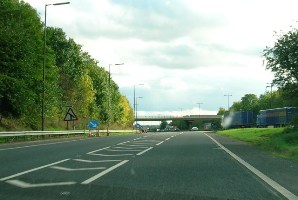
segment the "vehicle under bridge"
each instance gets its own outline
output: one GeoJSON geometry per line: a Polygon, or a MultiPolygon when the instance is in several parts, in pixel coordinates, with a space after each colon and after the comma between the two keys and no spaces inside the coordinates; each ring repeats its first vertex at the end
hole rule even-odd
{"type": "Polygon", "coordinates": [[[189,130],[192,128],[191,127],[195,126],[199,128],[199,130],[206,130],[217,129],[219,128],[221,123],[222,115],[187,115],[185,116],[138,116],[137,120],[135,120],[139,122],[158,121],[172,121],[172,124],[176,126],[181,130],[189,130]]]}

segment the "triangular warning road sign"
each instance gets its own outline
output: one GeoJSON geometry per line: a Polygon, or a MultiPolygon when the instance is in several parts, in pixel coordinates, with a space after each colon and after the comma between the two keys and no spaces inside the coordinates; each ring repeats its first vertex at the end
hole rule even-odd
{"type": "Polygon", "coordinates": [[[72,109],[73,108],[69,108],[65,116],[64,121],[71,121],[78,120],[77,116],[75,114],[72,109]]]}

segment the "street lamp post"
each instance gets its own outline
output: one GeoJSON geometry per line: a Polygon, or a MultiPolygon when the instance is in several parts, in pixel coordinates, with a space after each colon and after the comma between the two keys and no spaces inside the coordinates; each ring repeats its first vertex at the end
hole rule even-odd
{"type": "Polygon", "coordinates": [[[43,53],[43,67],[42,78],[43,82],[42,97],[42,131],[44,131],[45,127],[45,94],[45,74],[46,56],[46,32],[47,24],[46,26],[47,18],[47,6],[52,6],[50,5],[56,6],[68,4],[70,4],[70,2],[60,2],[62,3],[49,4],[45,4],[45,8],[44,25],[44,36],[43,53]]]}
{"type": "Polygon", "coordinates": [[[266,86],[266,88],[269,87],[271,88],[270,93],[270,109],[272,109],[272,91],[273,83],[268,83],[266,84],[270,86],[266,86]]]}
{"type": "Polygon", "coordinates": [[[223,95],[228,97],[228,110],[229,112],[229,107],[230,109],[229,104],[229,97],[233,96],[230,94],[226,94],[228,95],[223,95]]]}
{"type": "Polygon", "coordinates": [[[137,112],[137,105],[138,107],[137,99],[140,99],[144,97],[137,97],[136,100],[136,106],[135,104],[136,108],[136,119],[135,120],[137,125],[138,120],[137,117],[138,117],[137,112]]]}
{"type": "Polygon", "coordinates": [[[110,136],[109,127],[110,129],[110,116],[111,112],[110,114],[111,110],[110,108],[111,102],[110,103],[111,99],[110,97],[112,95],[110,94],[111,92],[111,83],[110,85],[111,80],[111,76],[110,69],[111,65],[124,65],[124,63],[118,63],[116,64],[109,64],[109,73],[108,88],[108,121],[107,132],[107,136],[110,136]]]}
{"type": "MultiPolygon", "coordinates": [[[[134,98],[133,96],[134,100],[133,98],[133,105],[134,117],[136,120],[136,111],[135,113],[136,109],[136,85],[134,85],[134,98]]],[[[145,84],[140,83],[142,84],[137,84],[140,86],[145,84]]]]}
{"type": "Polygon", "coordinates": [[[204,103],[197,103],[199,106],[199,119],[200,117],[200,105],[204,103]]]}

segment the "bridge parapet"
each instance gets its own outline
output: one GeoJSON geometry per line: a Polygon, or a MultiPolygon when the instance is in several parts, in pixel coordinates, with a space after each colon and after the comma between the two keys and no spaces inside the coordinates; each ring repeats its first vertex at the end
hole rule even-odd
{"type": "Polygon", "coordinates": [[[155,121],[172,120],[188,120],[205,119],[221,119],[222,117],[222,115],[188,115],[184,116],[138,116],[138,121],[155,121]]]}

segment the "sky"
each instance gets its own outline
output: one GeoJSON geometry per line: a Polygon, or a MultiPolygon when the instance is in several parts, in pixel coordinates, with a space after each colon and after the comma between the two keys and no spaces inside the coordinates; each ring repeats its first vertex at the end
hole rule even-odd
{"type": "MultiPolygon", "coordinates": [[[[246,94],[252,93],[258,96],[265,93],[267,84],[272,82],[274,76],[263,64],[262,52],[267,46],[272,47],[281,33],[289,31],[293,27],[297,26],[298,14],[297,10],[298,1],[294,0],[199,0],[69,0],[71,4],[56,6],[47,6],[47,26],[62,28],[68,37],[73,38],[87,52],[98,61],[98,65],[108,70],[111,63],[111,77],[117,84],[121,93],[127,97],[133,108],[134,88],[138,103],[138,116],[176,115],[216,114],[220,107],[227,109],[233,102],[238,101],[246,94]],[[125,65],[112,65],[122,63],[125,65]],[[227,95],[231,95],[228,100],[227,95]]],[[[24,0],[36,9],[42,20],[44,22],[45,4],[61,3],[65,1],[47,0],[24,0]]]]}

